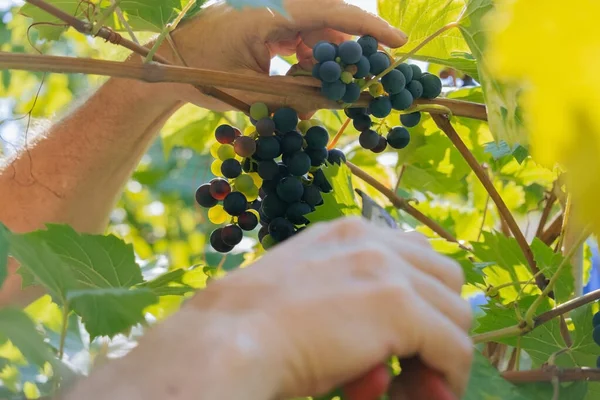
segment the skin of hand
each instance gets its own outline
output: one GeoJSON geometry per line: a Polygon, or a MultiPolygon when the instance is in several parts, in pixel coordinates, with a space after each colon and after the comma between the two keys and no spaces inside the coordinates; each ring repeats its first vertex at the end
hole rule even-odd
{"type": "MultiPolygon", "coordinates": [[[[28,148],[0,167],[0,220],[14,232],[26,232],[42,228],[47,223],[68,223],[80,232],[101,233],[105,230],[109,216],[124,186],[145,152],[169,117],[187,101],[212,110],[231,109],[227,105],[201,94],[191,86],[179,84],[152,84],[139,81],[113,78],[109,80],[85,102],[28,143],[28,148]]],[[[406,42],[406,36],[376,16],[337,0],[288,0],[283,3],[290,14],[288,19],[263,8],[235,10],[223,4],[207,7],[200,15],[181,24],[172,34],[179,53],[189,66],[242,73],[250,76],[268,73],[270,60],[273,55],[297,53],[301,64],[309,68],[313,61],[310,46],[322,39],[339,42],[354,34],[371,34],[388,46],[397,47],[406,42]],[[328,13],[321,12],[326,6],[328,13]]],[[[43,294],[40,288],[21,289],[21,278],[14,273],[18,265],[12,258],[9,262],[9,275],[0,291],[0,306],[11,304],[23,306],[43,294]]],[[[257,95],[232,92],[247,102],[263,101],[270,103],[283,100],[257,95]]],[[[176,63],[178,58],[166,42],[159,50],[160,54],[176,63]]],[[[283,99],[301,109],[301,99],[283,99]]],[[[140,56],[132,55],[128,62],[141,62],[140,56]]]]}
{"type": "Polygon", "coordinates": [[[347,218],[318,224],[272,250],[254,264],[213,282],[185,305],[181,313],[150,331],[131,354],[80,385],[68,399],[74,399],[103,387],[103,396],[118,398],[126,393],[132,398],[157,399],[162,398],[276,399],[321,394],[371,372],[391,355],[407,358],[418,355],[425,364],[441,373],[457,396],[463,393],[468,378],[473,348],[467,332],[471,325],[471,309],[459,295],[463,280],[462,268],[453,261],[433,251],[421,237],[377,227],[359,218],[347,218]],[[139,371],[132,377],[118,378],[134,365],[139,371]],[[168,397],[174,387],[178,387],[177,396],[168,397]],[[220,360],[213,365],[207,362],[214,359],[220,360]]]}

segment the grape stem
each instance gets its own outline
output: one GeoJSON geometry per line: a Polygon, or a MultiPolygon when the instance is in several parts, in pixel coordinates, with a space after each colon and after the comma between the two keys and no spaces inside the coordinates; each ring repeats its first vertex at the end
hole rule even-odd
{"type": "Polygon", "coordinates": [[[334,149],[336,145],[343,134],[345,130],[351,121],[351,119],[347,118],[331,141],[327,147],[328,150],[334,149]]]}
{"type": "Polygon", "coordinates": [[[447,231],[440,225],[425,215],[408,203],[406,199],[400,197],[378,180],[366,172],[350,162],[347,161],[346,164],[353,174],[370,185],[389,199],[390,201],[395,207],[404,211],[429,228],[441,237],[451,242],[457,243],[461,249],[471,252],[471,250],[456,239],[452,234],[447,231]]]}
{"type": "Polygon", "coordinates": [[[536,277],[536,283],[542,291],[546,286],[546,279],[544,275],[540,273],[528,242],[506,204],[494,186],[487,173],[462,140],[446,116],[434,114],[430,114],[436,124],[449,138],[471,168],[486,190],[497,207],[502,219],[506,222],[509,228],[525,256],[532,274],[536,277]]]}

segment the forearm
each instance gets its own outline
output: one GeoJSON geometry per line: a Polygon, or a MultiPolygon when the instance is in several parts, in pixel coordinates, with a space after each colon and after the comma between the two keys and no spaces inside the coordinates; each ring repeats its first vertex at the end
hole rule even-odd
{"type": "Polygon", "coordinates": [[[101,232],[105,229],[108,217],[123,186],[160,128],[179,105],[177,101],[163,99],[152,92],[153,86],[134,81],[111,79],[104,85],[83,105],[53,126],[9,164],[5,165],[0,172],[0,205],[0,220],[14,231],[28,231],[40,228],[47,222],[67,223],[82,231],[91,232],[101,232]]]}

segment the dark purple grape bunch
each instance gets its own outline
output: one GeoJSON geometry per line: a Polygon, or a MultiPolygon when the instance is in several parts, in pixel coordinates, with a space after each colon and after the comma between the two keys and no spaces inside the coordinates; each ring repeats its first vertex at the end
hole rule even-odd
{"type": "MultiPolygon", "coordinates": [[[[600,346],[600,312],[596,312],[593,316],[592,322],[593,328],[593,339],[596,344],[600,346]]],[[[596,368],[600,368],[600,355],[597,359],[596,364],[596,368]]]]}
{"type": "Polygon", "coordinates": [[[251,106],[250,115],[254,128],[246,137],[233,128],[225,124],[217,128],[216,137],[219,144],[212,152],[217,158],[211,168],[214,174],[223,176],[197,188],[196,199],[200,205],[209,208],[209,218],[213,223],[222,224],[231,216],[230,224],[212,232],[210,241],[213,248],[220,252],[228,252],[243,239],[243,230],[254,230],[260,222],[259,240],[265,249],[285,240],[302,230],[310,221],[305,217],[323,203],[322,193],[331,192],[332,188],[322,169],[326,162],[337,163],[345,162],[345,155],[337,149],[327,151],[329,133],[315,120],[299,121],[297,112],[289,107],[280,108],[272,115],[264,103],[256,103],[251,106]]]}

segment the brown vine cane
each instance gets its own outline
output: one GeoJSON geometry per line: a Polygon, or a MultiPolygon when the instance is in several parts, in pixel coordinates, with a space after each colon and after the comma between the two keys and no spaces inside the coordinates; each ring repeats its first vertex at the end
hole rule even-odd
{"type": "MultiPolygon", "coordinates": [[[[443,376],[439,373],[426,365],[417,357],[413,357],[400,360],[402,371],[400,375],[394,378],[389,388],[388,395],[391,400],[402,400],[406,399],[417,400],[453,400],[455,397],[449,388],[443,376]]],[[[356,191],[362,199],[362,216],[377,225],[394,229],[400,229],[392,216],[361,190],[356,189],[356,191]]],[[[367,380],[360,383],[369,387],[372,383],[367,380]]]]}

